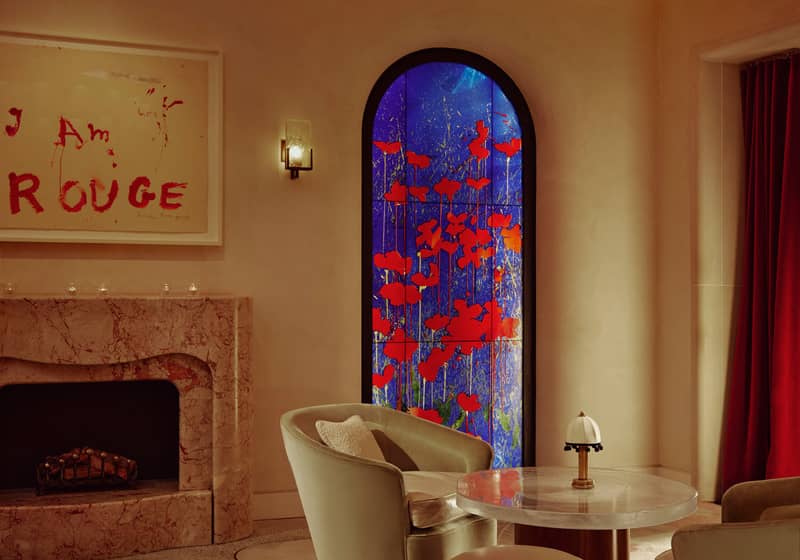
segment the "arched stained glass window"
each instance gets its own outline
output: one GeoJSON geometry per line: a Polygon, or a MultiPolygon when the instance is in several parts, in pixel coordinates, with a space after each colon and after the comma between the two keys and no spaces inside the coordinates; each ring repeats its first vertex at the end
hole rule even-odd
{"type": "Polygon", "coordinates": [[[364,359],[364,401],[399,409],[477,436],[493,445],[496,467],[532,464],[533,325],[534,149],[532,122],[523,98],[511,80],[488,60],[464,51],[433,49],[409,55],[387,70],[373,89],[364,118],[364,359]]]}

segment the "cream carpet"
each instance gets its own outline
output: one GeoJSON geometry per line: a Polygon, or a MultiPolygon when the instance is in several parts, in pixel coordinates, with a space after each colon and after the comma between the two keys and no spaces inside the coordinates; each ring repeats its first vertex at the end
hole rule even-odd
{"type": "MultiPolygon", "coordinates": [[[[250,538],[227,544],[177,549],[126,557],[125,560],[315,560],[313,549],[304,519],[261,520],[255,523],[255,534],[250,538]]],[[[661,552],[670,548],[670,539],[676,529],[684,525],[720,522],[720,509],[718,505],[710,503],[700,503],[695,514],[679,521],[659,526],[631,530],[631,543],[630,560],[652,560],[661,552]]],[[[498,540],[501,544],[513,544],[513,525],[503,523],[499,525],[498,540]]]]}
{"type": "MultiPolygon", "coordinates": [[[[313,551],[310,547],[309,533],[304,519],[260,520],[254,523],[254,533],[251,537],[230,543],[204,546],[165,550],[151,553],[126,556],[123,560],[234,560],[240,551],[258,545],[277,544],[276,551],[293,543],[304,543],[311,551],[311,557],[313,560],[313,551]]],[[[272,558],[272,556],[252,556],[249,558],[272,558]]],[[[289,556],[301,560],[303,556],[289,556]]]]}

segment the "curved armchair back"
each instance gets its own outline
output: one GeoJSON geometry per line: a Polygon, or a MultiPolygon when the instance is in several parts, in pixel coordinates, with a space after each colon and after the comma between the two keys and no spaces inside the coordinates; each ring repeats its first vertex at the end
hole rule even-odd
{"type": "MultiPolygon", "coordinates": [[[[724,494],[722,498],[722,522],[741,522],[758,521],[762,519],[766,510],[784,506],[800,506],[800,477],[786,477],[773,479],[742,482],[731,486],[724,494]]],[[[794,515],[788,515],[785,517],[800,517],[800,510],[795,510],[794,515]]]]}
{"type": "Polygon", "coordinates": [[[722,523],[680,527],[672,537],[672,550],[659,555],[658,560],[699,560],[709,558],[717,558],[733,560],[757,558],[779,558],[787,560],[800,560],[800,477],[783,478],[742,482],[731,486],[722,497],[722,523]]]}
{"type": "Polygon", "coordinates": [[[395,410],[368,404],[336,404],[310,407],[287,412],[281,416],[281,427],[285,448],[296,482],[318,560],[406,560],[406,540],[412,531],[401,470],[424,470],[463,472],[490,467],[492,458],[491,447],[480,440],[395,410]],[[361,415],[375,436],[388,462],[373,461],[344,454],[329,448],[320,440],[315,424],[317,420],[343,421],[355,414],[361,415]]]}

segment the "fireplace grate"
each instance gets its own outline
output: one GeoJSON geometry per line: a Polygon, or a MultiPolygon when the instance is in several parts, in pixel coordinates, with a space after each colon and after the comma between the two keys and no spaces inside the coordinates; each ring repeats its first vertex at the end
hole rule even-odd
{"type": "Polygon", "coordinates": [[[73,490],[81,490],[93,488],[106,488],[122,486],[130,486],[134,484],[138,475],[137,461],[109,452],[96,450],[86,447],[73,449],[60,455],[48,456],[36,466],[37,496],[50,491],[73,490]]]}

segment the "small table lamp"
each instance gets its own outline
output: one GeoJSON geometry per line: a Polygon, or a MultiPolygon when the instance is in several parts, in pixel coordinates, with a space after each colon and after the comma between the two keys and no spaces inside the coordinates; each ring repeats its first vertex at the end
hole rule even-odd
{"type": "Polygon", "coordinates": [[[602,449],[600,429],[596,422],[581,411],[578,417],[572,420],[568,426],[566,434],[565,451],[574,449],[578,454],[578,478],[572,480],[572,486],[577,489],[590,489],[594,487],[594,481],[588,477],[588,452],[591,447],[598,453],[602,449]]]}

